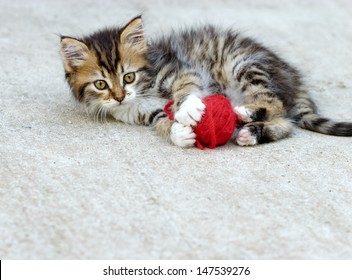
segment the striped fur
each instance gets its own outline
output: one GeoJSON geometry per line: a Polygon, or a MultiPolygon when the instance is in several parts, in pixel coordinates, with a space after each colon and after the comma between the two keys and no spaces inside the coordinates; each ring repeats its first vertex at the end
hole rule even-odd
{"type": "Polygon", "coordinates": [[[289,136],[294,124],[306,129],[326,134],[342,136],[352,136],[352,122],[337,122],[320,117],[317,113],[315,105],[304,89],[298,71],[260,44],[231,30],[222,30],[212,26],[183,30],[147,43],[143,30],[142,18],[138,17],[122,28],[105,29],[79,40],[67,37],[62,37],[61,48],[67,79],[78,101],[84,102],[91,111],[109,113],[124,122],[148,125],[157,123],[159,133],[166,136],[173,133],[173,122],[165,119],[162,110],[163,100],[174,99],[175,119],[186,128],[195,125],[204,111],[200,98],[211,94],[218,93],[225,95],[238,106],[235,110],[242,122],[235,135],[234,141],[240,145],[252,145],[274,141],[289,136]],[[108,82],[109,90],[97,93],[91,83],[100,78],[108,82]],[[123,84],[122,76],[128,72],[136,73],[136,81],[130,85],[123,84]],[[140,110],[141,104],[147,100],[149,105],[140,110]],[[127,111],[137,116],[124,117],[127,111]]]}

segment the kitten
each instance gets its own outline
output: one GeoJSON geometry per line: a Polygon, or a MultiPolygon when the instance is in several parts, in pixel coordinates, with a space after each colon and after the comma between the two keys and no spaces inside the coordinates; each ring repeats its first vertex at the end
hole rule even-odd
{"type": "Polygon", "coordinates": [[[195,142],[195,135],[192,128],[201,118],[206,108],[200,98],[216,93],[223,94],[238,105],[235,110],[241,122],[234,136],[234,142],[241,146],[253,145],[275,141],[289,136],[295,124],[302,128],[326,134],[341,136],[352,136],[352,122],[336,122],[319,116],[316,112],[316,106],[307,94],[302,84],[300,75],[296,69],[289,65],[272,52],[258,43],[231,30],[220,30],[210,25],[199,29],[191,29],[169,35],[147,43],[145,36],[141,17],[136,17],[122,28],[105,29],[80,39],[61,37],[61,52],[67,80],[76,99],[85,104],[89,111],[96,115],[110,114],[120,121],[132,124],[155,125],[159,134],[169,137],[174,144],[183,147],[192,146],[195,142]],[[168,99],[175,100],[173,107],[175,121],[168,120],[162,108],[168,99]]]}

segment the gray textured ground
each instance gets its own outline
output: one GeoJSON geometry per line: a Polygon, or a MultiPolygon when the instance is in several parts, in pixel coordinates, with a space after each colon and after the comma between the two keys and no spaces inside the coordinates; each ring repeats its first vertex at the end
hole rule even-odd
{"type": "Polygon", "coordinates": [[[122,1],[118,0],[92,1],[34,1],[2,0],[0,4],[0,77],[1,85],[0,108],[0,259],[111,259],[212,259],[352,259],[352,138],[330,137],[296,129],[291,138],[272,144],[249,148],[242,148],[229,144],[216,150],[180,149],[170,145],[146,128],[129,126],[110,121],[103,123],[94,121],[75,105],[64,82],[62,65],[58,53],[59,33],[67,35],[80,35],[103,26],[125,22],[137,14],[143,12],[149,36],[186,24],[211,22],[226,26],[233,26],[271,47],[296,66],[306,75],[307,84],[322,113],[326,116],[338,119],[352,120],[352,5],[350,1],[215,1],[122,1]]]}

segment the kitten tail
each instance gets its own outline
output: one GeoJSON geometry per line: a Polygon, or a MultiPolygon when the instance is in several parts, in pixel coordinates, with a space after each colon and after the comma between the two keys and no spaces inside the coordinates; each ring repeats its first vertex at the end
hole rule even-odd
{"type": "Polygon", "coordinates": [[[305,129],[324,134],[339,136],[352,136],[352,122],[339,122],[329,119],[321,117],[316,114],[312,113],[310,114],[306,114],[301,117],[297,122],[298,126],[305,129]]]}

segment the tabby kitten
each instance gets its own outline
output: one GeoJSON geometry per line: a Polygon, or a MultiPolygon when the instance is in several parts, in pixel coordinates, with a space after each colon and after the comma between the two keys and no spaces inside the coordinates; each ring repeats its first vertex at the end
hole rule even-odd
{"type": "Polygon", "coordinates": [[[183,147],[195,145],[195,136],[192,128],[201,118],[206,109],[200,98],[216,93],[223,94],[237,105],[234,109],[241,122],[234,135],[234,142],[242,146],[254,145],[278,140],[290,135],[294,124],[306,129],[326,134],[342,136],[352,136],[352,122],[336,122],[319,116],[316,112],[316,107],[304,89],[298,71],[289,65],[272,52],[258,43],[231,30],[220,30],[212,26],[206,26],[200,29],[191,29],[159,38],[148,43],[145,36],[141,17],[136,17],[122,28],[105,29],[83,38],[61,37],[61,52],[67,80],[75,97],[87,107],[88,111],[98,116],[109,114],[120,121],[131,124],[156,125],[157,130],[161,135],[169,137],[174,144],[183,147]],[[169,98],[175,101],[173,106],[175,121],[169,120],[163,111],[163,107],[169,98]]]}

